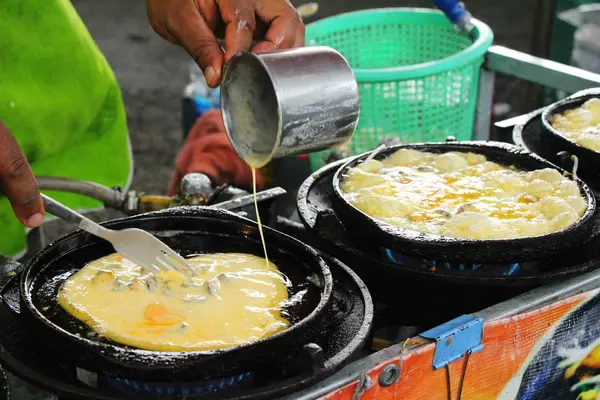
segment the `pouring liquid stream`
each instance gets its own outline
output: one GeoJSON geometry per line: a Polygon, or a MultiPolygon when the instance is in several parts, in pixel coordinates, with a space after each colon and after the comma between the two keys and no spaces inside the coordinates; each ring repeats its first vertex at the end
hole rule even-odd
{"type": "Polygon", "coordinates": [[[263,248],[264,253],[264,257],[266,261],[267,266],[269,265],[269,261],[266,247],[266,243],[264,235],[263,230],[262,224],[258,208],[257,197],[257,187],[256,172],[256,168],[249,163],[252,171],[253,189],[254,204],[259,232],[263,248]]]}

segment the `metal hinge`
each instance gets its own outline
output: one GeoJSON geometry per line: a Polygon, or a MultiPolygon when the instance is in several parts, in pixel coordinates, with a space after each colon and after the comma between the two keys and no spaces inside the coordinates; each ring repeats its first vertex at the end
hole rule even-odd
{"type": "Polygon", "coordinates": [[[362,395],[371,387],[371,380],[367,373],[366,372],[360,376],[354,394],[353,392],[352,400],[357,400],[361,399],[362,395]]]}
{"type": "Polygon", "coordinates": [[[467,352],[474,353],[483,349],[482,341],[483,333],[483,319],[479,317],[473,317],[468,315],[464,315],[420,334],[421,337],[436,341],[436,346],[433,361],[433,368],[437,370],[466,355],[467,352]]]}

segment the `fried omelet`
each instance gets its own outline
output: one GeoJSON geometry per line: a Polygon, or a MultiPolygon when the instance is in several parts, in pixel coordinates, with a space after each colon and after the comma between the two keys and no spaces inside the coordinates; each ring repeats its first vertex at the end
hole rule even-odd
{"type": "Polygon", "coordinates": [[[360,211],[378,220],[413,231],[449,237],[478,240],[534,237],[562,230],[577,222],[587,210],[587,204],[576,183],[555,170],[549,168],[532,171],[526,171],[492,162],[480,154],[460,152],[450,152],[439,154],[408,149],[400,149],[383,161],[371,160],[349,170],[340,185],[345,198],[360,211]]]}
{"type": "Polygon", "coordinates": [[[596,98],[592,98],[587,101],[580,107],[552,116],[551,124],[553,128],[566,138],[576,143],[581,146],[600,153],[600,99],[596,98]]]}
{"type": "Polygon", "coordinates": [[[142,349],[157,351],[204,351],[229,348],[253,342],[273,335],[287,328],[291,323],[281,315],[282,306],[288,298],[288,280],[274,264],[254,255],[232,253],[199,255],[188,259],[189,264],[198,270],[200,277],[188,278],[176,271],[166,271],[156,274],[148,273],[139,266],[117,254],[113,254],[89,263],[63,283],[58,292],[58,303],[70,314],[87,325],[99,335],[118,343],[142,349]]]}

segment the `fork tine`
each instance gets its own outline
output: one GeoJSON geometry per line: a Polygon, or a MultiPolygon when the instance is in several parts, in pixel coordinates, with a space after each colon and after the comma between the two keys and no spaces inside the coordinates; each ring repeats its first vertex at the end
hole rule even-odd
{"type": "Polygon", "coordinates": [[[175,263],[169,263],[175,266],[175,268],[181,272],[179,265],[180,265],[185,268],[189,272],[186,274],[190,274],[193,276],[199,276],[193,267],[179,254],[174,251],[168,247],[167,247],[161,251],[165,254],[164,255],[174,259],[175,263]]]}
{"type": "Polygon", "coordinates": [[[156,257],[157,262],[165,269],[169,270],[173,270],[177,271],[181,273],[187,277],[191,277],[190,273],[177,265],[175,263],[171,262],[166,258],[160,257],[156,257]]]}
{"type": "Polygon", "coordinates": [[[174,268],[165,260],[160,257],[155,257],[155,258],[157,262],[163,269],[169,270],[173,270],[176,268],[174,268]]]}
{"type": "MultiPolygon", "coordinates": [[[[151,273],[158,273],[162,270],[160,268],[153,264],[150,264],[143,267],[144,268],[148,269],[151,273]]],[[[142,264],[138,263],[136,264],[140,265],[142,264]]]]}
{"type": "Polygon", "coordinates": [[[157,257],[157,260],[166,268],[171,270],[175,270],[181,273],[186,276],[186,277],[191,278],[193,274],[192,275],[193,270],[180,267],[177,263],[173,262],[168,259],[169,255],[165,255],[164,259],[161,257],[157,257]]]}

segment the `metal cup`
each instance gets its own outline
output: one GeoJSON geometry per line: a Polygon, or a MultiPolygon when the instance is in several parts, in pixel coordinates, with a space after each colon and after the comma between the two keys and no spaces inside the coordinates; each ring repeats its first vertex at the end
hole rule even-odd
{"type": "Polygon", "coordinates": [[[304,154],[324,149],[347,142],[351,137],[357,125],[359,114],[359,101],[358,86],[352,70],[342,55],[329,47],[309,47],[259,54],[240,52],[231,59],[224,69],[221,86],[221,110],[227,135],[236,152],[252,167],[260,168],[273,159],[291,155],[304,154]]]}

